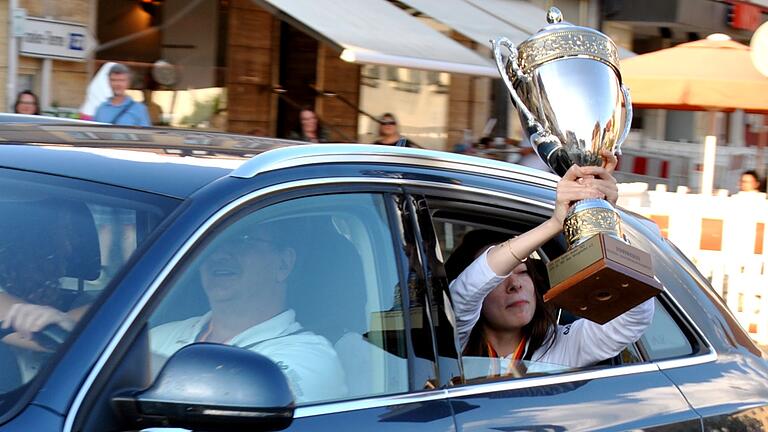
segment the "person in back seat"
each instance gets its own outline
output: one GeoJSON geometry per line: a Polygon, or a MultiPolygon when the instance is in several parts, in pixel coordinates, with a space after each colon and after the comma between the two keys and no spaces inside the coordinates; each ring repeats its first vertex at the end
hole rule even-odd
{"type": "Polygon", "coordinates": [[[298,402],[327,400],[346,395],[345,377],[335,350],[326,338],[305,329],[296,320],[296,313],[286,305],[287,280],[294,270],[297,257],[301,252],[301,245],[295,246],[288,239],[294,237],[301,243],[299,236],[291,236],[289,224],[280,223],[262,223],[231,234],[225,233],[206,248],[199,270],[202,285],[211,307],[210,312],[204,315],[160,325],[150,331],[150,344],[153,354],[166,359],[184,346],[198,341],[233,345],[265,355],[281,367],[298,402]]]}

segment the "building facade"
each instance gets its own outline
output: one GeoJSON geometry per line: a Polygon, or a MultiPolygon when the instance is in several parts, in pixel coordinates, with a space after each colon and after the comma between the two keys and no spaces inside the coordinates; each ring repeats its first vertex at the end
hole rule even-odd
{"type": "MultiPolygon", "coordinates": [[[[56,113],[58,108],[62,108],[61,114],[73,113],[82,102],[89,76],[87,53],[83,48],[76,57],[67,58],[67,53],[56,50],[37,50],[32,46],[27,53],[21,52],[24,45],[23,36],[14,39],[10,36],[13,29],[9,26],[14,9],[22,9],[30,23],[26,26],[26,30],[33,33],[37,30],[42,39],[36,42],[53,44],[57,42],[53,37],[72,28],[76,29],[80,43],[85,44],[92,40],[90,35],[82,32],[93,28],[96,9],[95,0],[2,0],[0,6],[0,48],[5,55],[0,55],[0,76],[7,85],[0,88],[0,99],[5,100],[7,110],[12,111],[12,102],[19,91],[32,89],[40,98],[44,109],[51,113],[56,113]],[[16,79],[12,80],[8,73],[9,65],[16,70],[16,79]],[[18,48],[15,52],[15,63],[9,48],[15,43],[18,48]]],[[[61,44],[68,45],[70,40],[61,40],[61,44]]]]}
{"type": "MultiPolygon", "coordinates": [[[[111,61],[126,63],[134,70],[133,97],[148,104],[154,123],[183,127],[196,127],[283,138],[299,128],[298,110],[309,106],[317,112],[333,142],[372,142],[378,136],[378,117],[385,112],[396,114],[401,132],[424,147],[449,150],[461,142],[475,142],[484,135],[507,137],[521,136],[518,119],[492,61],[487,39],[505,35],[518,42],[545,26],[544,11],[547,6],[559,6],[568,22],[603,29],[623,48],[624,56],[653,50],[716,31],[729,32],[735,39],[748,40],[753,24],[764,21],[766,7],[759,2],[724,2],[709,0],[650,0],[645,2],[582,0],[363,0],[351,3],[335,0],[307,1],[259,0],[0,0],[0,31],[10,35],[9,19],[15,2],[30,17],[78,24],[87,28],[87,49],[83,59],[63,60],[18,55],[16,84],[0,89],[7,102],[10,95],[28,87],[43,97],[44,109],[76,113],[83,102],[90,77],[104,64],[111,61]],[[355,8],[359,4],[374,10],[381,18],[378,23],[355,8]]],[[[657,139],[694,135],[699,127],[694,113],[649,111],[641,114],[641,126],[657,139]]],[[[0,57],[0,76],[7,77],[10,55],[0,57]]],[[[9,53],[6,36],[3,47],[9,53]]]]}

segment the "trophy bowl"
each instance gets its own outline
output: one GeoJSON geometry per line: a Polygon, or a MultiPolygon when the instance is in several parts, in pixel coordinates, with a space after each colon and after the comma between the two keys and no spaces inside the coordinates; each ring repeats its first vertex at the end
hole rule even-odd
{"type": "Polygon", "coordinates": [[[582,58],[556,60],[544,64],[532,71],[530,82],[521,83],[519,91],[525,95],[529,107],[544,128],[557,138],[559,146],[546,145],[553,141],[547,141],[534,147],[538,150],[539,154],[558,175],[562,176],[573,163],[582,166],[603,164],[603,158],[599,153],[604,149],[613,152],[619,148],[619,132],[622,118],[620,85],[617,76],[611,67],[601,62],[582,58]]]}
{"type": "MultiPolygon", "coordinates": [[[[629,92],[621,81],[617,48],[611,39],[599,31],[563,22],[561,12],[553,6],[547,13],[548,26],[516,46],[504,37],[491,42],[497,66],[520,117],[524,133],[541,159],[560,177],[574,164],[582,166],[602,166],[605,162],[601,153],[606,150],[618,154],[630,130],[632,111],[629,92]],[[505,60],[502,49],[509,51],[505,60]]],[[[615,208],[605,200],[593,199],[580,201],[571,206],[564,224],[564,234],[569,247],[566,253],[547,264],[551,288],[544,296],[545,300],[595,322],[605,323],[660,292],[660,283],[655,279],[649,254],[628,244],[621,231],[620,217],[615,208]]]]}

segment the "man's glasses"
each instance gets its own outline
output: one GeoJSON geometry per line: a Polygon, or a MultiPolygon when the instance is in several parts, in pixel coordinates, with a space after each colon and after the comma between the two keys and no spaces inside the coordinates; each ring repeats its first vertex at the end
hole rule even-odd
{"type": "Polygon", "coordinates": [[[271,250],[275,244],[271,241],[248,234],[243,234],[231,239],[233,247],[238,253],[246,253],[258,251],[263,251],[267,249],[271,250]]]}
{"type": "Polygon", "coordinates": [[[383,125],[394,125],[398,124],[394,121],[390,120],[385,120],[387,121],[381,121],[380,124],[383,125]]]}

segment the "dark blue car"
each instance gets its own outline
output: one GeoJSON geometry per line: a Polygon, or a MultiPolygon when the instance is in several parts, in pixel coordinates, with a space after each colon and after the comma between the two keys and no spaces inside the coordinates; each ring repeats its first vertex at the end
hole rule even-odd
{"type": "MultiPolygon", "coordinates": [[[[655,319],[641,339],[614,358],[580,369],[538,364],[537,373],[490,376],[473,373],[484,359],[460,356],[444,263],[465,233],[479,228],[514,235],[547,220],[553,208],[555,176],[506,163],[421,149],[360,145],[311,145],[253,137],[163,129],[139,129],[77,124],[2,125],[0,151],[0,317],[36,331],[5,329],[0,350],[0,429],[24,431],[110,431],[168,427],[201,430],[278,430],[559,431],[564,430],[747,431],[768,429],[768,362],[695,267],[645,218],[622,212],[625,234],[632,244],[650,253],[663,293],[657,297],[655,319]]],[[[565,251],[563,238],[556,238],[536,252],[545,261],[565,251]]]]}

